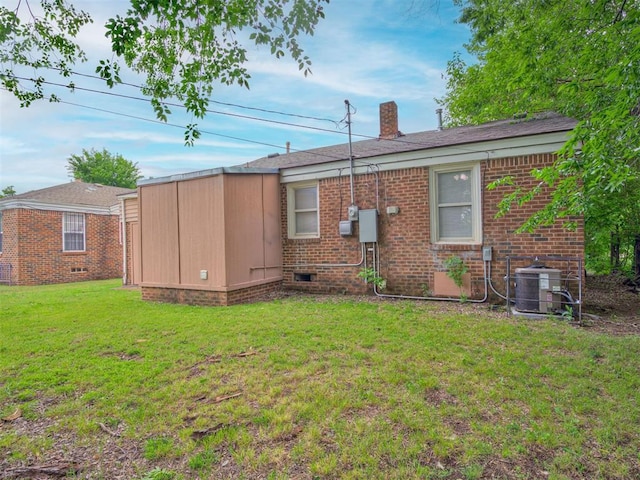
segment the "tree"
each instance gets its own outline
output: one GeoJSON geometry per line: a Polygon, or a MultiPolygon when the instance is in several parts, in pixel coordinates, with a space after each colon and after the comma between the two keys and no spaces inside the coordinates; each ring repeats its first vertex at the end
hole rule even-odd
{"type": "MultiPolygon", "coordinates": [[[[470,25],[472,36],[466,50],[477,58],[477,63],[467,64],[458,53],[449,63],[447,93],[439,101],[446,109],[446,120],[450,125],[507,118],[515,114],[552,110],[576,119],[578,124],[553,166],[532,172],[536,178],[553,189],[551,201],[520,228],[528,231],[574,215],[584,215],[588,240],[604,227],[609,234],[618,225],[638,229],[640,164],[640,4],[639,0],[523,0],[516,2],[497,0],[454,0],[463,9],[460,21],[470,25]],[[602,212],[616,212],[615,224],[606,225],[602,212]]],[[[509,189],[501,208],[504,214],[513,202],[523,203],[535,197],[536,191],[524,191],[509,183],[508,178],[498,185],[509,189]]]]}
{"type": "MultiPolygon", "coordinates": [[[[203,118],[216,82],[229,85],[236,84],[248,88],[250,75],[246,67],[248,44],[265,45],[277,59],[289,54],[306,76],[311,64],[297,40],[301,35],[312,35],[318,22],[324,17],[323,5],[330,0],[224,0],[201,2],[189,0],[132,0],[128,12],[111,19],[105,24],[114,55],[144,78],[142,92],[149,97],[157,118],[165,121],[170,113],[167,103],[169,99],[177,100],[196,118],[203,118]]],[[[75,40],[81,28],[93,21],[88,12],[76,9],[64,0],[39,0],[43,14],[36,15],[30,4],[17,0],[15,11],[0,5],[0,84],[18,98],[24,107],[36,100],[49,97],[45,94],[46,79],[56,70],[71,89],[75,86],[69,79],[76,63],[87,61],[86,54],[75,40]],[[24,66],[35,73],[28,79],[19,75],[24,66]]],[[[120,63],[111,59],[99,61],[96,71],[111,88],[119,83],[120,63]]],[[[190,125],[185,135],[186,143],[192,143],[199,135],[195,125],[190,125]]],[[[58,97],[50,96],[50,100],[57,101],[58,97]]]]}
{"type": "Polygon", "coordinates": [[[15,195],[16,193],[15,188],[14,190],[13,184],[2,189],[2,191],[0,193],[0,198],[3,198],[15,195]]]}
{"type": "Polygon", "coordinates": [[[119,154],[112,154],[105,149],[100,152],[93,149],[90,151],[83,149],[82,155],[71,155],[68,160],[67,170],[74,179],[78,179],[88,183],[96,183],[111,186],[117,186],[127,188],[135,188],[138,180],[142,177],[136,163],[127,160],[119,154]]]}

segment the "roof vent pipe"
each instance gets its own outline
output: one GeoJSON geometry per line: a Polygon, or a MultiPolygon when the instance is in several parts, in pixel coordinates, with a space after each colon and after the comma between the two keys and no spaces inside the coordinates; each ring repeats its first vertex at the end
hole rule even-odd
{"type": "Polygon", "coordinates": [[[437,125],[437,129],[438,131],[442,131],[443,130],[442,117],[442,108],[438,108],[437,110],[436,108],[437,120],[438,124],[437,125]]]}

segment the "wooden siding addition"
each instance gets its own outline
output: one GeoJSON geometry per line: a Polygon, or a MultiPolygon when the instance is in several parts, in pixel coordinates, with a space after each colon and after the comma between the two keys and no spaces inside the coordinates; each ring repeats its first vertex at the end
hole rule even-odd
{"type": "Polygon", "coordinates": [[[139,213],[141,222],[141,254],[142,274],[141,279],[142,283],[163,284],[179,284],[179,248],[177,196],[177,183],[168,183],[146,187],[141,187],[139,191],[140,205],[139,213]]]}
{"type": "Polygon", "coordinates": [[[179,224],[180,238],[180,284],[184,286],[193,286],[218,288],[226,286],[225,269],[225,252],[223,194],[223,176],[215,176],[191,180],[178,183],[179,224]],[[207,271],[207,279],[201,279],[200,271],[207,271]]]}
{"type": "Polygon", "coordinates": [[[282,280],[282,247],[280,239],[280,222],[279,177],[277,173],[214,173],[214,174],[152,182],[139,188],[140,245],[142,254],[141,267],[141,285],[144,299],[202,304],[229,304],[248,300],[279,288],[282,280]]]}
{"type": "Polygon", "coordinates": [[[276,260],[280,250],[278,235],[277,246],[270,237],[270,246],[267,242],[267,235],[266,228],[268,223],[269,233],[273,235],[274,228],[273,221],[277,216],[273,208],[273,202],[277,200],[279,187],[277,183],[277,176],[272,176],[275,180],[265,190],[264,175],[230,175],[225,177],[225,195],[226,217],[225,231],[227,239],[227,266],[226,270],[229,285],[237,286],[281,275],[280,269],[265,268],[275,266],[266,264],[268,259],[276,260]],[[268,206],[265,202],[265,196],[272,199],[268,206]],[[267,207],[272,210],[267,212],[267,207]],[[266,221],[270,218],[271,222],[266,221]]]}

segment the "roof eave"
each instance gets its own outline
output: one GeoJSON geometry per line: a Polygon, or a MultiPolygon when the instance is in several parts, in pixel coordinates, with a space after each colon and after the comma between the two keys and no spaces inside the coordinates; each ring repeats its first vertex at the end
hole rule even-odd
{"type": "Polygon", "coordinates": [[[12,209],[19,209],[38,210],[83,213],[101,215],[113,215],[111,208],[119,206],[116,204],[109,206],[105,206],[85,205],[71,204],[49,203],[30,200],[11,199],[7,201],[0,202],[0,211],[12,209]]]}

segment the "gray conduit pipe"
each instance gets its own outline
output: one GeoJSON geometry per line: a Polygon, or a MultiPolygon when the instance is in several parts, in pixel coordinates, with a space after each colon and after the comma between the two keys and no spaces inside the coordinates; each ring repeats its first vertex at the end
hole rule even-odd
{"type": "MultiPolygon", "coordinates": [[[[444,297],[411,296],[407,295],[383,294],[378,291],[375,284],[373,284],[373,290],[376,296],[383,298],[391,298],[413,300],[423,300],[446,301],[451,301],[460,302],[460,298],[444,297]]],[[[486,301],[488,297],[487,261],[483,261],[484,298],[480,299],[470,299],[466,302],[473,303],[482,303],[486,301]]],[[[376,274],[379,270],[379,259],[376,253],[377,249],[377,243],[374,243],[373,252],[374,259],[373,260],[374,268],[376,268],[376,274]]]]}
{"type": "MultiPolygon", "coordinates": [[[[489,285],[491,289],[496,295],[502,299],[507,300],[507,298],[506,296],[499,293],[495,288],[492,283],[491,278],[491,264],[489,264],[489,275],[488,277],[489,285]]],[[[512,303],[515,303],[515,300],[511,300],[512,303]]]]}
{"type": "Polygon", "coordinates": [[[361,260],[357,263],[351,263],[321,264],[301,264],[283,265],[283,268],[289,268],[312,267],[356,267],[362,265],[365,260],[365,248],[364,243],[361,243],[361,260]]]}

